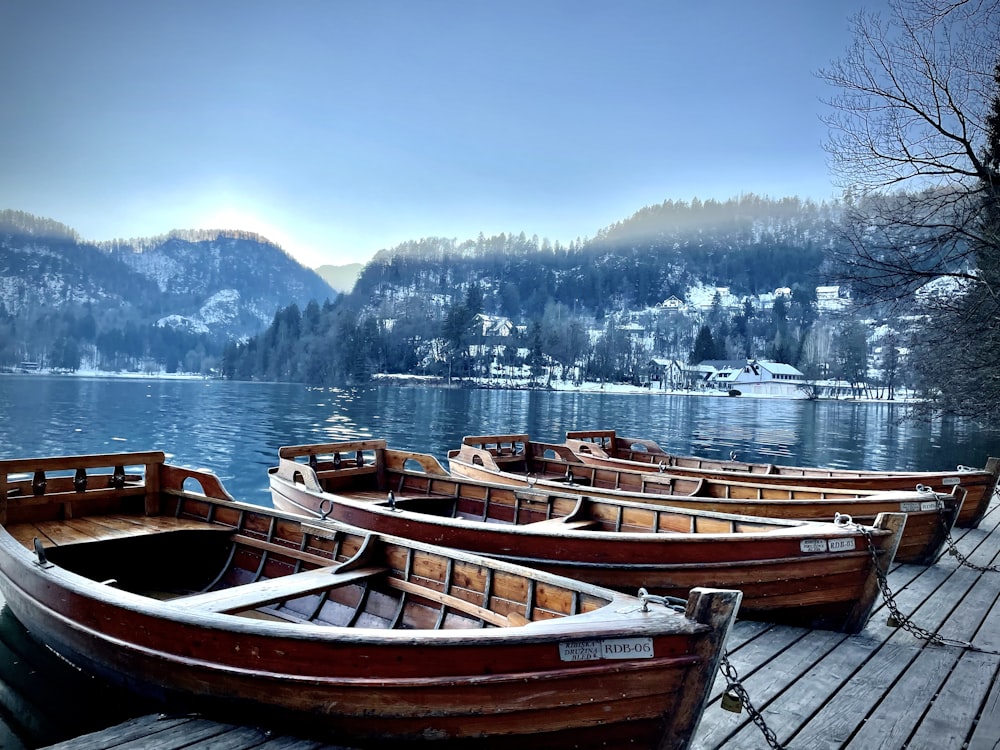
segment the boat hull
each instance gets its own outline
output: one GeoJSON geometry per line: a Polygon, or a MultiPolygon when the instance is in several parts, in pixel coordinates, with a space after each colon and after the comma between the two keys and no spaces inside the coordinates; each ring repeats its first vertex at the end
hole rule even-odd
{"type": "Polygon", "coordinates": [[[525,436],[465,438],[472,441],[449,453],[449,468],[454,475],[477,481],[505,483],[512,486],[570,490],[609,500],[628,500],[689,509],[697,509],[761,517],[797,520],[831,521],[839,514],[847,515],[857,522],[871,525],[879,513],[907,513],[907,522],[895,558],[900,563],[932,564],[940,555],[963,504],[964,490],[960,487],[953,488],[954,495],[943,495],[929,490],[868,493],[863,491],[729,481],[717,481],[609,466],[588,465],[582,462],[565,446],[529,442],[525,436]],[[525,447],[516,455],[496,455],[492,446],[512,439],[525,447]]]}
{"type": "Polygon", "coordinates": [[[887,472],[837,469],[717,460],[668,453],[653,441],[638,438],[620,437],[612,430],[567,431],[566,446],[572,450],[583,463],[599,466],[618,467],[647,471],[663,471],[678,476],[720,480],[749,479],[779,486],[809,486],[860,490],[868,492],[911,491],[921,486],[940,493],[952,493],[957,485],[964,491],[963,505],[954,524],[960,527],[976,527],[993,498],[1000,475],[1000,458],[990,456],[984,470],[961,466],[950,472],[887,472]]]}
{"type": "MultiPolygon", "coordinates": [[[[269,474],[274,507],[432,543],[476,552],[623,591],[644,588],[657,595],[684,597],[694,586],[727,587],[742,590],[741,617],[851,632],[862,628],[877,596],[877,576],[888,568],[907,518],[901,514],[880,516],[876,525],[893,531],[874,533],[879,559],[873,562],[864,534],[831,524],[786,522],[718,514],[685,513],[638,503],[599,502],[578,496],[519,491],[504,485],[404,469],[407,451],[380,450],[368,468],[381,473],[362,475],[353,466],[332,470],[327,463],[316,468],[285,458],[269,474]],[[392,487],[394,498],[391,505],[372,487],[392,487]],[[561,518],[552,516],[560,505],[572,508],[576,502],[577,510],[561,518]]],[[[346,445],[283,447],[283,455],[315,456],[317,452],[345,450],[346,445]]]]}
{"type": "Polygon", "coordinates": [[[152,462],[149,471],[168,491],[152,486],[53,492],[52,482],[38,494],[11,498],[0,506],[0,590],[11,610],[35,637],[77,665],[172,706],[270,726],[333,741],[373,747],[413,742],[438,746],[519,747],[541,741],[548,747],[574,747],[591,738],[604,747],[686,748],[700,717],[740,595],[702,589],[691,593],[685,614],[596,587],[488,559],[346,527],[311,526],[298,517],[181,489],[191,476],[208,488],[219,486],[213,477],[152,462]],[[368,556],[386,564],[354,587],[360,594],[352,626],[331,626],[305,614],[308,609],[337,611],[332,590],[324,590],[325,603],[297,594],[273,608],[242,615],[251,595],[274,604],[277,590],[308,577],[368,575],[368,556]],[[159,589],[182,569],[185,577],[221,559],[229,586],[164,600],[132,590],[137,580],[159,589]],[[473,578],[491,581],[486,602],[529,590],[535,611],[519,623],[464,598],[473,578]],[[438,627],[375,627],[393,586],[406,592],[397,606],[430,613],[436,600],[438,627]],[[567,592],[582,604],[578,615],[541,611],[567,592]],[[90,524],[108,539],[83,541],[80,530],[90,524]],[[506,625],[478,629],[470,612],[477,615],[506,625]],[[28,535],[37,533],[45,554],[31,550],[28,535]],[[60,517],[65,506],[75,505],[71,524],[60,517]],[[333,574],[321,567],[325,558],[338,563],[333,574]],[[365,567],[347,565],[364,554],[365,567]],[[151,516],[160,526],[150,531],[151,516]]]}

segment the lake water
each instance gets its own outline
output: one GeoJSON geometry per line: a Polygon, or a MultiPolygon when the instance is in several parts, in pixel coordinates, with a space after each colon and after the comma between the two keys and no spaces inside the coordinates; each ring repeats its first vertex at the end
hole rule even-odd
{"type": "MultiPolygon", "coordinates": [[[[872,469],[945,470],[961,465],[984,466],[989,455],[1000,455],[1000,433],[951,419],[925,423],[904,422],[905,406],[891,404],[634,394],[483,390],[385,386],[347,390],[307,388],[303,386],[194,380],[107,379],[0,375],[0,458],[163,449],[172,463],[214,471],[237,499],[269,505],[266,470],[276,462],[279,446],[364,438],[385,438],[389,446],[430,453],[446,465],[446,451],[458,447],[464,435],[525,433],[540,441],[561,441],[568,429],[615,429],[622,435],[652,439],[671,452],[727,458],[732,450],[743,460],[872,469]]],[[[126,700],[90,682],[32,643],[5,607],[0,617],[0,748],[33,747],[118,721],[121,711],[132,711],[126,700]],[[32,684],[44,686],[35,702],[18,706],[4,686],[21,686],[17,693],[31,695],[32,684]],[[73,705],[73,723],[64,707],[73,705]]]]}
{"type": "Polygon", "coordinates": [[[988,455],[1000,455],[1000,433],[950,419],[918,424],[902,421],[907,407],[898,404],[550,391],[516,391],[384,386],[348,390],[307,388],[300,385],[191,380],[103,379],[25,375],[0,377],[0,458],[163,449],[176,464],[213,470],[236,498],[268,505],[266,469],[276,463],[279,446],[367,438],[385,438],[391,447],[431,453],[444,463],[448,450],[458,447],[464,435],[526,433],[541,441],[561,441],[568,429],[615,429],[622,435],[652,439],[671,452],[727,458],[732,450],[743,460],[872,469],[949,470],[959,465],[984,466],[988,455]]]}

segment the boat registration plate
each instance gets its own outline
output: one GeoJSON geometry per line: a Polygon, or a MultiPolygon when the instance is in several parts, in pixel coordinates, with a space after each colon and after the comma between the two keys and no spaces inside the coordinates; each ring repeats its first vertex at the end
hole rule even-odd
{"type": "Polygon", "coordinates": [[[846,538],[830,539],[828,543],[831,552],[848,551],[853,551],[856,547],[855,542],[855,538],[851,537],[846,538]]]}
{"type": "Polygon", "coordinates": [[[814,553],[851,551],[856,548],[854,537],[845,537],[847,538],[825,539],[804,539],[800,541],[800,551],[807,553],[814,553]]]}
{"type": "Polygon", "coordinates": [[[924,501],[920,502],[912,501],[900,503],[900,510],[905,512],[933,511],[938,509],[938,504],[936,500],[931,501],[924,501]]]}
{"type": "Polygon", "coordinates": [[[946,477],[942,479],[942,484],[946,486],[961,485],[961,477],[946,477]]]}
{"type": "Polygon", "coordinates": [[[635,638],[609,639],[597,639],[560,643],[559,648],[561,661],[571,662],[576,661],[588,661],[608,659],[632,659],[653,658],[654,654],[653,642],[652,638],[635,638]]]}

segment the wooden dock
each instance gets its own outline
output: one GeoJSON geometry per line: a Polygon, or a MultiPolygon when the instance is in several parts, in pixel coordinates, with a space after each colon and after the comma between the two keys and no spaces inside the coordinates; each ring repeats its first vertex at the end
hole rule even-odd
{"type": "MultiPolygon", "coordinates": [[[[945,639],[935,644],[887,621],[892,610],[883,601],[861,634],[851,635],[749,622],[737,622],[728,644],[729,662],[775,743],[771,745],[745,709],[737,715],[719,706],[728,681],[719,675],[712,700],[692,744],[697,749],[752,750],[777,746],[803,750],[980,750],[1000,748],[1000,571],[987,569],[1000,564],[1000,506],[995,501],[978,529],[953,531],[956,547],[969,564],[961,564],[956,556],[947,554],[932,566],[896,565],[885,582],[897,608],[912,629],[945,639]]],[[[52,750],[107,750],[117,748],[264,750],[334,750],[337,746],[268,733],[259,728],[214,722],[207,717],[150,714],[96,733],[48,746],[52,750]]]]}

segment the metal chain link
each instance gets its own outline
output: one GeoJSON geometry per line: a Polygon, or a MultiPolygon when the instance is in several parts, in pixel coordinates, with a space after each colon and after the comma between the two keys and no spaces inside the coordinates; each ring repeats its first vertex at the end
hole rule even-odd
{"type": "Polygon", "coordinates": [[[951,535],[951,530],[948,525],[943,505],[939,507],[939,520],[945,532],[945,539],[949,554],[957,559],[958,564],[979,572],[1000,572],[1000,568],[996,565],[988,566],[981,566],[973,563],[963,554],[958,549],[954,539],[951,535]]]}
{"type": "MultiPolygon", "coordinates": [[[[879,565],[878,552],[869,529],[862,525],[854,523],[850,516],[837,513],[835,520],[840,526],[855,528],[864,536],[876,573],[877,582],[887,608],[897,625],[915,637],[937,645],[952,645],[986,653],[999,653],[991,650],[982,649],[969,642],[944,638],[938,634],[914,624],[909,617],[902,614],[895,600],[895,596],[888,584],[887,575],[879,565]]],[[[775,750],[784,750],[773,730],[768,727],[761,713],[756,709],[741,682],[737,671],[728,658],[728,651],[723,651],[718,668],[727,681],[726,693],[735,694],[741,705],[745,707],[752,722],[759,728],[769,747],[775,750]]],[[[971,563],[955,548],[954,542],[947,532],[949,550],[962,563],[978,571],[1000,572],[997,566],[982,567],[971,563]]],[[[939,516],[948,533],[943,512],[939,516]]]]}
{"type": "MultiPolygon", "coordinates": [[[[970,642],[947,639],[936,633],[914,624],[909,617],[903,614],[899,609],[893,593],[888,584],[887,574],[879,567],[878,552],[871,535],[869,528],[855,523],[847,516],[847,522],[843,525],[851,525],[863,534],[876,572],[876,577],[879,588],[891,616],[890,621],[915,637],[937,645],[951,645],[978,650],[970,642]]],[[[845,517],[838,513],[837,520],[845,517]]]]}
{"type": "Polygon", "coordinates": [[[727,683],[726,693],[732,692],[736,694],[740,702],[746,709],[751,720],[761,731],[768,745],[775,750],[783,750],[783,746],[778,741],[774,731],[769,728],[760,712],[754,707],[747,692],[740,681],[738,673],[728,659],[728,652],[724,651],[720,661],[719,670],[726,679],[727,683]]]}

